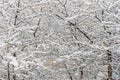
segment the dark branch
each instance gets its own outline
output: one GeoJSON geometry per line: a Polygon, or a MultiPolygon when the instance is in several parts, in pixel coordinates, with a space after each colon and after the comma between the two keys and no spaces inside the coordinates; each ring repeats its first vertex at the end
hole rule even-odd
{"type": "Polygon", "coordinates": [[[69,76],[70,80],[73,80],[73,77],[72,77],[70,72],[68,70],[66,64],[64,64],[64,66],[69,76]]]}

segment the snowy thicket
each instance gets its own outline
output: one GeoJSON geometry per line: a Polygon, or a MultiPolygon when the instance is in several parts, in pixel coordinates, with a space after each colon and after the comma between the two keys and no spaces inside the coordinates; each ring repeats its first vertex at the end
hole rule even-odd
{"type": "Polygon", "coordinates": [[[0,0],[0,73],[0,80],[119,80],[120,78],[120,0],[0,0]]]}

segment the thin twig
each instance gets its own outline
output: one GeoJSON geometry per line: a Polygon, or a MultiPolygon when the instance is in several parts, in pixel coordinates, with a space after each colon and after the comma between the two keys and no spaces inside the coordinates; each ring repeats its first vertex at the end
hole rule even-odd
{"type": "Polygon", "coordinates": [[[64,66],[69,76],[70,80],[73,80],[73,77],[72,77],[70,72],[68,70],[66,64],[64,64],[64,66]]]}
{"type": "Polygon", "coordinates": [[[60,0],[56,0],[64,7],[65,11],[66,17],[68,16],[67,9],[66,8],[67,0],[64,2],[66,3],[62,3],[60,0]]]}
{"type": "MultiPolygon", "coordinates": [[[[68,22],[70,26],[75,26],[75,30],[76,29],[81,33],[92,43],[93,43],[93,42],[87,34],[77,27],[76,23],[77,22],[73,23],[69,21],[68,22]]],[[[64,18],[63,18],[57,14],[55,15],[60,18],[62,20],[64,20],[64,18]]]]}
{"type": "Polygon", "coordinates": [[[19,12],[18,8],[20,7],[20,0],[19,0],[17,4],[17,9],[14,22],[14,25],[17,25],[18,14],[19,12]]]}

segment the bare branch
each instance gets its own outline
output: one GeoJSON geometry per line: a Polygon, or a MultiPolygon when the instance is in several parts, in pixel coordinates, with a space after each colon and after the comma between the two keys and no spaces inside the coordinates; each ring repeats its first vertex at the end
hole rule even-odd
{"type": "Polygon", "coordinates": [[[64,66],[69,76],[70,80],[73,80],[73,77],[72,77],[70,72],[69,72],[66,64],[64,64],[64,66]]]}
{"type": "Polygon", "coordinates": [[[67,0],[66,1],[65,3],[63,3],[59,0],[56,0],[64,7],[65,11],[66,17],[68,16],[67,9],[66,9],[67,0]]]}
{"type": "Polygon", "coordinates": [[[17,9],[14,22],[14,25],[17,25],[18,14],[19,12],[18,8],[20,7],[20,0],[19,0],[17,4],[17,9]]]}
{"type": "Polygon", "coordinates": [[[96,14],[95,17],[99,22],[102,22],[98,17],[96,14]]]}
{"type": "MultiPolygon", "coordinates": [[[[75,26],[75,30],[76,29],[81,33],[89,40],[90,40],[91,43],[93,43],[93,42],[88,35],[77,27],[76,23],[77,22],[73,23],[69,21],[68,22],[70,26],[75,26]]],[[[63,18],[57,14],[56,15],[56,16],[63,20],[65,19],[63,18]]],[[[74,35],[74,37],[75,37],[75,36],[74,35]]]]}

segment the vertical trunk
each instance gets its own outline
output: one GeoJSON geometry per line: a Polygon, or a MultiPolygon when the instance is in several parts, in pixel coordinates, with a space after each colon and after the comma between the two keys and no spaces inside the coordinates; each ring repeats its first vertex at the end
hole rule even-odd
{"type": "Polygon", "coordinates": [[[80,67],[80,80],[83,80],[83,69],[84,68],[80,67]]]}
{"type": "Polygon", "coordinates": [[[83,71],[81,71],[81,80],[83,79],[83,71]]]}
{"type": "Polygon", "coordinates": [[[8,79],[9,80],[10,80],[10,68],[9,63],[8,61],[7,67],[8,79]]]}
{"type": "Polygon", "coordinates": [[[14,80],[16,80],[16,74],[14,72],[13,79],[14,80]]]}
{"type": "Polygon", "coordinates": [[[108,66],[108,79],[106,80],[112,80],[112,67],[110,63],[108,66]]]}
{"type": "Polygon", "coordinates": [[[112,64],[111,66],[112,59],[112,55],[111,51],[108,50],[107,52],[109,53],[107,53],[108,59],[108,73],[107,71],[108,76],[107,80],[112,80],[112,64]]]}
{"type": "Polygon", "coordinates": [[[13,75],[13,80],[16,80],[16,76],[14,68],[13,70],[14,74],[13,75]]]}

